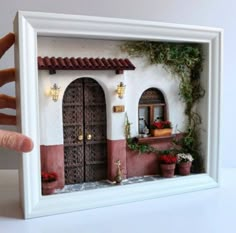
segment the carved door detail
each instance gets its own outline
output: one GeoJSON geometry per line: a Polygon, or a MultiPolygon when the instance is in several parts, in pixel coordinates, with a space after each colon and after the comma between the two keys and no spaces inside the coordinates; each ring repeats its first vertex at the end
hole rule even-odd
{"type": "Polygon", "coordinates": [[[106,106],[104,93],[100,85],[94,80],[90,78],[82,78],[74,81],[67,87],[63,99],[63,121],[64,139],[65,169],[65,184],[71,184],[101,180],[107,178],[107,166],[106,123],[106,106]]]}

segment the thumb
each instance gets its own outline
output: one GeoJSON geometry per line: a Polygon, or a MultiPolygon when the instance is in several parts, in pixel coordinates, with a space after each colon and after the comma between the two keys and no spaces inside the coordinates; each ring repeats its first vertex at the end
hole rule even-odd
{"type": "Polygon", "coordinates": [[[0,131],[0,147],[1,147],[13,150],[19,152],[28,152],[32,150],[33,148],[33,143],[31,139],[30,138],[19,133],[9,131],[1,130],[0,131]]]}

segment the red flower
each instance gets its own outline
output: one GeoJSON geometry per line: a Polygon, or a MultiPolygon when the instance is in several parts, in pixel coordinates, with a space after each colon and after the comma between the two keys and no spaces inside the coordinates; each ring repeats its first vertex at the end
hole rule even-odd
{"type": "Polygon", "coordinates": [[[42,172],[41,174],[41,178],[42,182],[52,182],[57,180],[58,178],[58,176],[56,172],[42,172]]]}
{"type": "Polygon", "coordinates": [[[169,154],[166,154],[162,155],[159,157],[160,163],[165,164],[172,164],[177,162],[177,157],[173,155],[169,154]]]}
{"type": "Polygon", "coordinates": [[[171,128],[171,122],[169,121],[160,121],[156,122],[153,122],[152,127],[154,129],[158,129],[171,128]]]}

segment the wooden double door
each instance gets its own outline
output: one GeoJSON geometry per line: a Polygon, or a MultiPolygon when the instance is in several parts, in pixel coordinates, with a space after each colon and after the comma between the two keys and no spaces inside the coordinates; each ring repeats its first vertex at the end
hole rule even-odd
{"type": "Polygon", "coordinates": [[[63,99],[63,119],[64,141],[64,150],[65,184],[74,184],[78,183],[102,180],[107,178],[107,156],[106,117],[106,105],[104,92],[100,85],[94,80],[90,78],[81,78],[72,82],[66,89],[63,99]]]}

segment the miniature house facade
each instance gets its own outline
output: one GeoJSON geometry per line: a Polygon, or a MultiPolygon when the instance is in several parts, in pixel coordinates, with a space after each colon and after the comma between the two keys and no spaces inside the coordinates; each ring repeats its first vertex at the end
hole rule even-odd
{"type": "MultiPolygon", "coordinates": [[[[156,154],[151,154],[138,156],[127,148],[124,130],[126,115],[131,123],[131,137],[142,135],[145,123],[149,124],[158,118],[171,121],[173,129],[172,135],[184,130],[186,119],[184,112],[184,105],[179,97],[179,81],[160,65],[151,65],[143,58],[132,58],[120,50],[121,41],[106,40],[39,37],[38,42],[38,82],[40,136],[41,170],[56,171],[59,175],[58,187],[62,187],[66,184],[94,181],[102,179],[114,180],[117,170],[116,161],[120,159],[123,177],[128,177],[158,174],[158,164],[156,154]],[[80,60],[86,64],[86,59],[92,59],[89,63],[94,63],[90,68],[76,69],[67,61],[63,59],[68,57],[80,60]],[[104,65],[103,69],[96,67],[96,63],[102,62],[102,58],[109,63],[108,59],[114,59],[126,65],[124,69],[118,69],[116,65],[112,67],[104,65]],[[59,58],[63,61],[56,61],[61,64],[66,63],[64,69],[52,69],[49,63],[55,64],[55,58],[59,58]],[[59,92],[58,99],[54,102],[49,90],[55,85],[59,92]],[[117,87],[120,83],[124,84],[125,91],[122,99],[117,94],[117,87]],[[147,100],[148,93],[153,95],[152,111],[147,100]]],[[[166,149],[171,145],[172,137],[156,139],[157,138],[140,138],[161,149],[166,149]]]]}
{"type": "MultiPolygon", "coordinates": [[[[221,115],[222,57],[223,32],[221,29],[192,26],[130,20],[34,12],[23,12],[19,11],[14,22],[16,37],[16,85],[17,107],[17,125],[20,132],[30,137],[34,142],[34,149],[28,153],[22,153],[19,169],[20,191],[25,218],[30,218],[107,206],[189,192],[218,187],[219,178],[220,134],[221,130],[220,123],[221,115]],[[201,174],[159,180],[128,185],[111,185],[109,181],[107,188],[82,191],[68,190],[75,193],[61,193],[48,197],[43,195],[42,171],[50,172],[55,170],[59,175],[60,187],[64,185],[65,155],[64,151],[66,144],[70,144],[70,129],[68,139],[64,130],[64,126],[70,128],[73,124],[63,121],[70,118],[70,114],[64,118],[63,114],[70,105],[67,100],[71,98],[70,90],[77,85],[84,89],[86,81],[91,81],[99,89],[99,93],[104,95],[106,116],[105,120],[106,132],[106,138],[107,178],[112,180],[116,171],[113,163],[116,162],[116,168],[120,167],[124,176],[128,177],[146,172],[141,165],[154,164],[147,161],[151,156],[133,154],[134,152],[127,149],[124,127],[127,115],[131,126],[131,137],[138,136],[142,126],[138,119],[147,117],[143,108],[143,96],[151,90],[158,91],[159,101],[165,105],[165,111],[157,110],[158,116],[165,117],[172,122],[174,134],[185,130],[185,124],[184,107],[178,95],[179,82],[160,66],[151,66],[144,58],[132,58],[121,52],[119,46],[123,40],[145,40],[196,43],[202,47],[204,62],[200,82],[205,91],[205,96],[192,109],[199,114],[202,120],[199,138],[201,142],[201,149],[205,171],[201,174]],[[57,70],[53,75],[47,70],[38,69],[37,57],[47,57],[60,58],[107,58],[129,59],[134,66],[135,70],[124,70],[123,74],[117,74],[112,70],[108,71],[84,70],[57,70]],[[117,96],[117,86],[122,83],[127,87],[123,99],[117,96]]],[[[152,137],[146,137],[139,140],[149,140],[149,144],[154,144],[158,147],[165,146],[163,140],[152,137]]],[[[84,138],[93,139],[93,134],[81,134],[78,130],[78,143],[82,138],[83,146],[89,144],[84,138]]],[[[75,186],[91,185],[86,183],[75,186]]],[[[78,96],[74,95],[73,99],[77,100],[78,96]]],[[[79,107],[80,103],[71,108],[79,107]]]]}

